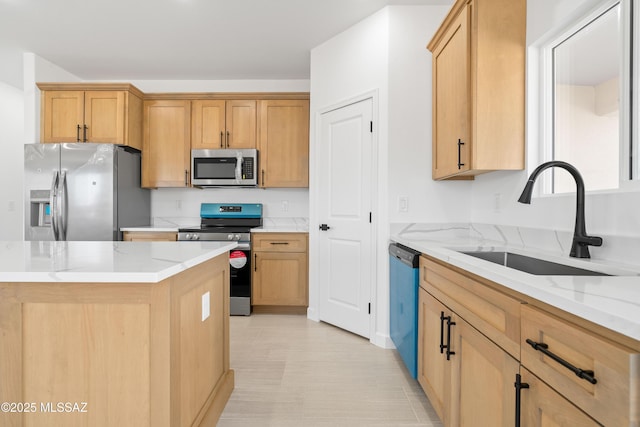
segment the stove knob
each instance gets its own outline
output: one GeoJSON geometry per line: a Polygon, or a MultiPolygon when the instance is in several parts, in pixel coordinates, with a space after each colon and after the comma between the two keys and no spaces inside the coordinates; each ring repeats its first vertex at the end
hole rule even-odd
{"type": "Polygon", "coordinates": [[[192,240],[198,240],[200,239],[200,235],[198,233],[194,233],[192,237],[192,240]]]}
{"type": "Polygon", "coordinates": [[[192,236],[192,234],[188,233],[185,235],[185,239],[187,240],[191,240],[192,236]]]}
{"type": "Polygon", "coordinates": [[[228,234],[227,239],[229,240],[233,240],[233,236],[234,238],[233,234],[228,234]]]}
{"type": "Polygon", "coordinates": [[[236,234],[235,236],[235,240],[239,241],[240,239],[240,234],[236,234]]]}

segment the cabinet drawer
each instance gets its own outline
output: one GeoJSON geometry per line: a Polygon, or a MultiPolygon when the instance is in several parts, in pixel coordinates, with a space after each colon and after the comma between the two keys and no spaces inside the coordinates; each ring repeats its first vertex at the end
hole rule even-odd
{"type": "Polygon", "coordinates": [[[522,365],[599,422],[608,426],[621,426],[638,425],[640,418],[640,355],[624,347],[533,307],[522,306],[522,365]],[[586,371],[592,371],[596,384],[580,377],[551,356],[533,348],[527,339],[534,343],[543,344],[549,352],[576,368],[586,371]]]}
{"type": "Polygon", "coordinates": [[[420,286],[426,290],[518,360],[520,360],[520,310],[521,302],[497,291],[484,284],[422,256],[420,260],[420,286]]]}
{"type": "Polygon", "coordinates": [[[252,236],[252,251],[290,252],[307,252],[307,233],[254,233],[252,236]]]}

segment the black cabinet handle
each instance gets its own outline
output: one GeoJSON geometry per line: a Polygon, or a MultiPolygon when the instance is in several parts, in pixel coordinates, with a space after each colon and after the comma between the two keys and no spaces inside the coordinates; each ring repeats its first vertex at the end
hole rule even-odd
{"type": "Polygon", "coordinates": [[[226,133],[226,148],[229,148],[230,146],[230,133],[228,130],[226,133]]]}
{"type": "Polygon", "coordinates": [[[529,389],[529,384],[521,382],[521,375],[516,373],[516,379],[514,385],[516,390],[515,399],[515,427],[520,427],[521,423],[520,424],[521,412],[521,389],[529,389]]]}
{"type": "Polygon", "coordinates": [[[257,253],[254,253],[254,272],[257,271],[257,253]]]}
{"type": "Polygon", "coordinates": [[[223,136],[224,134],[222,130],[220,133],[220,148],[224,148],[223,136]]]}
{"type": "Polygon", "coordinates": [[[189,186],[188,185],[188,170],[185,170],[185,187],[189,186]]]}
{"type": "Polygon", "coordinates": [[[83,131],[84,136],[83,138],[84,142],[87,142],[87,133],[88,127],[85,123],[84,125],[84,133],[83,131]]]}
{"type": "Polygon", "coordinates": [[[455,352],[450,350],[451,344],[451,326],[457,325],[456,324],[456,323],[451,321],[451,316],[447,316],[447,349],[446,353],[447,357],[447,360],[450,360],[450,356],[456,354],[455,352]]]}
{"type": "Polygon", "coordinates": [[[80,129],[81,127],[78,123],[77,125],[77,142],[80,142],[80,129]]]}
{"type": "Polygon", "coordinates": [[[461,162],[461,146],[466,144],[460,140],[462,139],[458,139],[457,145],[458,151],[458,169],[462,169],[460,168],[466,164],[462,163],[461,162]]]}
{"type": "Polygon", "coordinates": [[[448,318],[444,316],[444,312],[442,311],[441,310],[440,321],[440,353],[442,354],[444,353],[444,349],[448,347],[444,344],[444,320],[448,318]]]}
{"type": "Polygon", "coordinates": [[[330,229],[331,227],[326,224],[322,224],[319,226],[319,230],[324,231],[326,231],[330,229]]]}
{"type": "Polygon", "coordinates": [[[270,242],[271,245],[289,245],[289,242],[270,242]]]}
{"type": "Polygon", "coordinates": [[[592,384],[596,384],[597,380],[594,376],[594,371],[590,370],[583,370],[575,366],[548,350],[548,345],[544,343],[538,343],[530,339],[526,339],[526,342],[533,348],[537,351],[541,352],[552,359],[571,371],[577,376],[582,379],[586,380],[592,384]]]}

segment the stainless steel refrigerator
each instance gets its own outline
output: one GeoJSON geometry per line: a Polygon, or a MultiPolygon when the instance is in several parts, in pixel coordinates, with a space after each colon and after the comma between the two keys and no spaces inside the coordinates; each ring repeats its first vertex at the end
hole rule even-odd
{"type": "Polygon", "coordinates": [[[120,228],[125,227],[145,226],[150,224],[150,191],[141,187],[141,158],[139,152],[123,147],[110,144],[84,143],[62,143],[58,144],[25,144],[25,240],[63,240],[100,241],[121,240],[120,228]]]}

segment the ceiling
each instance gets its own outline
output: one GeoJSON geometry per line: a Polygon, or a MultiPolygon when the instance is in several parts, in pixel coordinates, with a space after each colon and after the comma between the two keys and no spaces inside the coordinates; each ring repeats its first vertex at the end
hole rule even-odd
{"type": "Polygon", "coordinates": [[[206,80],[229,79],[310,79],[310,50],[387,5],[451,5],[453,0],[67,0],[0,0],[0,63],[14,65],[16,69],[10,73],[6,68],[0,80],[22,87],[22,52],[31,52],[57,65],[84,80],[206,80]]]}

